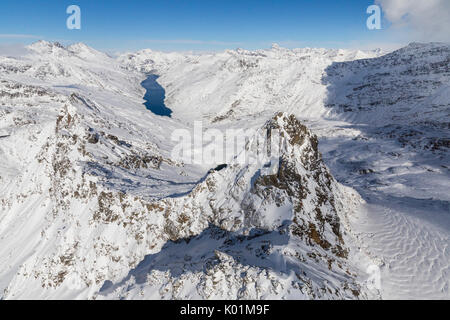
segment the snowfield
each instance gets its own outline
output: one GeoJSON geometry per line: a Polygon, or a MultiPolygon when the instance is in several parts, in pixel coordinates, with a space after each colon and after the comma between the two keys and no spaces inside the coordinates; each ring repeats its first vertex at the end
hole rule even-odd
{"type": "MultiPolygon", "coordinates": [[[[410,45],[394,52],[315,49],[285,49],[276,45],[266,50],[248,51],[240,49],[208,54],[159,53],[148,49],[113,58],[80,43],[68,46],[42,41],[30,45],[25,56],[0,58],[0,295],[0,299],[429,299],[450,299],[450,95],[450,45],[435,43],[410,45]],[[172,156],[178,142],[170,138],[178,129],[198,135],[194,127],[201,121],[204,130],[252,129],[246,143],[218,163],[191,163],[172,156]],[[165,104],[173,112],[171,118],[155,115],[144,107],[145,89],[140,85],[150,73],[159,75],[158,82],[165,90],[165,104]],[[274,138],[277,151],[264,143],[274,138]]],[[[199,155],[211,142],[206,140],[193,146],[192,155],[199,155]]]]}

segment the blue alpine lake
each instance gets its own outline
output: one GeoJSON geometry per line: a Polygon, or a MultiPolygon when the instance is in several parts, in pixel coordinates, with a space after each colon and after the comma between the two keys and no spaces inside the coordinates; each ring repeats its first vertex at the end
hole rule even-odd
{"type": "Polygon", "coordinates": [[[151,74],[140,84],[147,90],[144,97],[145,103],[146,108],[155,114],[160,116],[164,116],[171,117],[172,110],[165,106],[165,90],[156,80],[160,77],[155,74],[151,74]]]}

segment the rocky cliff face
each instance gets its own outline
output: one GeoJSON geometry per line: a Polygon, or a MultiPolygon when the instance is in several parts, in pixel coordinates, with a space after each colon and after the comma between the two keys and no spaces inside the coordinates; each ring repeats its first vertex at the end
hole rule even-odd
{"type": "Polygon", "coordinates": [[[354,267],[348,260],[345,225],[346,215],[354,211],[361,200],[357,194],[337,183],[324,165],[317,147],[317,138],[292,115],[280,113],[270,120],[247,143],[245,150],[260,161],[239,162],[240,155],[223,170],[213,172],[186,197],[162,201],[152,204],[164,212],[165,239],[170,239],[159,253],[149,255],[119,283],[109,282],[100,292],[108,297],[147,298],[238,298],[255,299],[280,297],[289,298],[357,298],[363,295],[355,281],[356,277],[354,267]],[[279,140],[275,144],[283,147],[275,156],[261,142],[276,134],[279,140]]]}
{"type": "Polygon", "coordinates": [[[18,154],[11,156],[2,178],[5,182],[1,200],[2,254],[11,256],[10,264],[3,263],[3,270],[10,268],[2,298],[29,297],[31,291],[35,297],[116,297],[133,294],[133,290],[124,289],[121,284],[128,272],[128,281],[137,281],[135,274],[140,273],[139,292],[144,291],[148,296],[165,298],[194,297],[249,298],[280,297],[329,298],[359,297],[360,289],[356,281],[356,268],[347,260],[349,251],[345,241],[345,217],[360,201],[359,196],[335,182],[324,165],[317,147],[317,138],[293,116],[283,113],[277,114],[251,137],[245,147],[245,162],[239,155],[222,170],[212,172],[184,196],[155,199],[121,191],[126,184],[117,185],[113,183],[121,171],[161,172],[161,163],[177,169],[177,165],[150,148],[139,148],[138,144],[102,131],[116,124],[99,113],[90,111],[100,109],[93,101],[76,94],[65,96],[42,88],[4,82],[8,101],[3,124],[9,123],[9,135],[2,140],[3,152],[10,146],[18,154]],[[204,253],[200,256],[183,256],[184,271],[172,272],[181,267],[177,256],[185,251],[184,246],[192,251],[204,253]],[[259,146],[269,137],[277,137],[276,145],[281,146],[277,152],[259,146]],[[164,266],[145,263],[153,255],[163,258],[164,266]],[[15,256],[13,251],[24,246],[34,253],[15,256]],[[37,97],[42,100],[40,106],[21,107],[37,97]],[[174,252],[175,258],[167,258],[166,252],[174,252]],[[164,278],[158,273],[165,269],[164,278]],[[268,296],[265,287],[270,288],[268,296]]]}

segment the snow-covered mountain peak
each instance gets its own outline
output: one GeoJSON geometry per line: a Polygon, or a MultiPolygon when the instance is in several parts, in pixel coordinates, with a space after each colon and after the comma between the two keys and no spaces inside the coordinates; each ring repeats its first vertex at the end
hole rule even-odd
{"type": "Polygon", "coordinates": [[[333,179],[324,165],[317,147],[317,138],[291,114],[278,113],[257,131],[246,146],[249,161],[243,162],[239,155],[225,167],[213,171],[186,196],[173,199],[164,199],[150,207],[166,208],[164,234],[171,240],[164,245],[171,257],[170,261],[159,254],[150,254],[122,280],[109,286],[99,294],[118,299],[124,295],[135,296],[139,291],[145,297],[170,298],[251,298],[255,299],[268,298],[278,294],[286,298],[362,297],[366,294],[356,283],[352,271],[358,268],[351,262],[346,225],[347,215],[353,212],[361,200],[354,192],[340,185],[333,179]],[[156,277],[162,277],[168,282],[184,279],[179,285],[179,289],[170,288],[164,292],[156,290],[157,284],[150,280],[156,277]],[[276,138],[275,131],[279,134],[275,144],[285,145],[277,154],[265,147],[261,148],[264,140],[276,138]],[[216,277],[218,269],[234,275],[214,283],[208,281],[210,276],[216,277]],[[283,284],[286,277],[297,285],[287,291],[283,284]],[[341,280],[331,283],[325,273],[330,273],[341,280]],[[186,247],[180,238],[184,238],[195,245],[186,247]],[[158,270],[178,270],[182,273],[174,272],[162,274],[158,270]],[[262,252],[255,249],[266,243],[266,248],[262,252]],[[189,283],[200,283],[194,289],[189,283]],[[258,274],[256,281],[251,274],[258,274]],[[250,286],[256,286],[256,291],[251,290],[250,286]],[[313,264],[315,268],[303,268],[313,264]],[[150,279],[143,282],[138,279],[150,279]],[[266,285],[268,290],[261,290],[266,285]],[[319,289],[325,287],[331,290],[319,289]]]}
{"type": "Polygon", "coordinates": [[[144,75],[136,72],[129,72],[124,70],[124,66],[120,62],[104,53],[96,50],[82,43],[75,44],[65,47],[57,42],[53,43],[46,41],[38,41],[27,47],[29,53],[21,59],[13,59],[0,57],[0,68],[3,72],[4,78],[23,82],[52,87],[56,90],[68,93],[79,90],[79,87],[88,87],[122,93],[126,95],[144,94],[140,82],[144,79],[144,75]]]}
{"type": "Polygon", "coordinates": [[[32,54],[38,54],[43,58],[47,57],[50,59],[66,59],[71,57],[75,57],[79,58],[93,61],[94,60],[100,61],[104,58],[108,58],[108,56],[104,53],[94,49],[83,43],[78,43],[72,44],[67,47],[58,42],[52,42],[41,40],[26,47],[32,54]]]}
{"type": "Polygon", "coordinates": [[[67,56],[67,50],[61,43],[57,42],[51,42],[43,40],[38,40],[40,41],[35,42],[28,46],[27,45],[27,49],[35,53],[40,54],[48,54],[61,55],[66,54],[67,56]]]}
{"type": "Polygon", "coordinates": [[[67,49],[68,51],[81,58],[88,60],[100,59],[105,58],[110,58],[104,53],[99,51],[92,48],[85,44],[80,42],[81,43],[76,43],[68,46],[67,49]]]}
{"type": "Polygon", "coordinates": [[[271,48],[272,50],[276,50],[280,49],[280,45],[277,43],[272,43],[271,48]]]}

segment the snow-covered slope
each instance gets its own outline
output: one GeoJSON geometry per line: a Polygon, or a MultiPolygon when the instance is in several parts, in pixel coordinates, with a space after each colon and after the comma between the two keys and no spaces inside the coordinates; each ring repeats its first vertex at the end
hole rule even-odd
{"type": "Polygon", "coordinates": [[[338,180],[357,189],[370,205],[361,215],[353,229],[359,229],[369,252],[381,258],[382,294],[383,298],[450,298],[450,253],[447,246],[450,241],[450,149],[450,89],[450,45],[437,43],[425,44],[413,43],[406,47],[379,58],[333,64],[328,69],[324,82],[328,87],[327,106],[337,119],[345,120],[336,124],[330,133],[330,124],[317,124],[325,159],[338,180]]]}
{"type": "Polygon", "coordinates": [[[450,81],[450,49],[448,45],[434,43],[425,45],[414,43],[406,47],[377,59],[360,60],[342,63],[335,63],[327,69],[327,75],[324,79],[324,83],[328,85],[329,94],[327,107],[331,108],[343,119],[354,122],[375,125],[383,128],[385,139],[397,138],[402,144],[431,151],[445,149],[450,147],[449,121],[450,81]]]}
{"type": "Polygon", "coordinates": [[[448,248],[450,228],[449,170],[450,166],[449,143],[449,72],[450,62],[449,45],[437,43],[424,44],[412,43],[406,47],[386,55],[376,52],[351,52],[344,50],[298,49],[288,50],[275,46],[270,50],[251,52],[240,50],[193,58],[189,61],[181,61],[179,57],[170,64],[164,59],[144,51],[133,55],[153,59],[149,67],[163,74],[161,80],[168,92],[167,105],[182,114],[180,121],[201,117],[221,128],[237,123],[247,126],[274,110],[287,110],[306,122],[319,136],[321,150],[327,163],[338,180],[358,190],[369,204],[352,223],[352,229],[361,241],[363,250],[381,270],[381,293],[383,298],[450,298],[450,258],[448,248]]]}
{"type": "Polygon", "coordinates": [[[249,142],[244,151],[254,155],[258,154],[261,161],[240,163],[237,158],[229,163],[228,167],[212,173],[185,198],[177,199],[173,202],[162,201],[158,205],[165,209],[165,230],[170,240],[159,253],[149,255],[118,284],[109,283],[100,292],[110,298],[220,298],[225,299],[298,298],[356,298],[367,297],[356,282],[358,271],[346,242],[345,222],[348,214],[352,214],[361,200],[357,194],[335,182],[322,162],[320,154],[317,149],[317,139],[294,116],[280,113],[267,123],[249,142]],[[279,144],[284,146],[277,155],[268,154],[260,149],[260,142],[275,131],[281,136],[279,144]]]}
{"type": "Polygon", "coordinates": [[[351,60],[379,56],[379,51],[370,52],[343,50],[309,49],[311,48],[288,50],[275,45],[269,50],[248,51],[241,49],[202,55],[184,55],[178,54],[162,55],[149,50],[140,51],[136,53],[123,55],[118,59],[131,69],[152,71],[161,75],[159,81],[166,90],[166,104],[174,113],[174,117],[186,123],[202,118],[214,123],[237,121],[249,115],[265,118],[280,110],[306,117],[318,117],[325,113],[323,98],[326,94],[326,88],[321,81],[325,68],[333,62],[351,60]]]}
{"type": "Polygon", "coordinates": [[[236,50],[204,55],[142,51],[113,58],[79,43],[68,47],[41,41],[30,46],[28,55],[18,58],[0,56],[0,229],[0,297],[5,299],[28,298],[206,298],[295,298],[306,299],[426,297],[449,298],[449,253],[448,144],[448,46],[438,44],[412,45],[382,57],[380,52],[314,49],[287,50],[274,45],[271,49],[254,51],[236,50]],[[243,148],[226,158],[226,165],[211,171],[211,164],[188,164],[172,157],[175,144],[169,137],[177,129],[191,131],[193,122],[201,119],[205,129],[247,128],[255,130],[243,148]],[[166,104],[173,112],[173,118],[155,116],[143,106],[145,91],[140,85],[149,71],[160,75],[158,81],[166,91],[166,104]],[[381,269],[381,287],[367,287],[367,266],[381,269]],[[275,132],[280,133],[279,152],[260,146],[275,132]],[[402,134],[420,128],[422,135],[402,134]]]}
{"type": "Polygon", "coordinates": [[[52,43],[45,41],[39,41],[27,47],[29,53],[20,58],[8,57],[0,57],[0,70],[3,78],[13,79],[19,81],[31,82],[34,84],[40,84],[44,83],[59,88],[75,89],[79,87],[82,88],[102,89],[115,92],[128,97],[132,97],[135,93],[143,90],[136,79],[139,75],[124,71],[118,63],[112,58],[81,43],[70,45],[67,48],[56,42],[52,43]]]}

